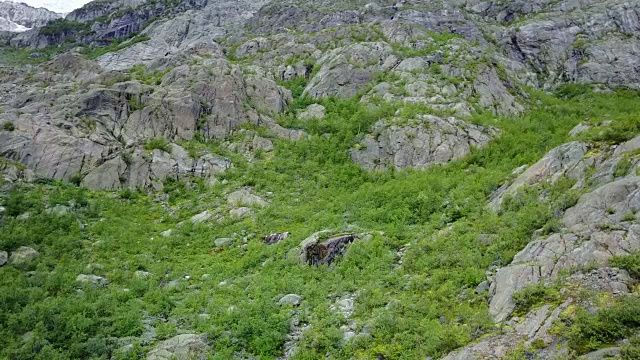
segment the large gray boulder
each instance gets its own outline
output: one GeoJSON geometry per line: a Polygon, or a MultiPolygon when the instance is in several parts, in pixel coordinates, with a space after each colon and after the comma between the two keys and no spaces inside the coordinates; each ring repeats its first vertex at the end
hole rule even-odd
{"type": "Polygon", "coordinates": [[[12,252],[9,261],[11,265],[20,266],[28,264],[32,262],[40,256],[40,253],[35,249],[28,247],[22,246],[12,252]]]}
{"type": "Polygon", "coordinates": [[[400,119],[393,119],[389,121],[380,121],[373,126],[372,135],[366,135],[355,148],[351,149],[351,159],[365,169],[382,171],[389,168],[402,169],[411,168],[422,169],[437,164],[443,164],[463,157],[469,153],[473,147],[483,147],[495,136],[499,134],[498,130],[491,128],[470,124],[455,118],[449,118],[445,119],[430,115],[421,115],[414,119],[407,121],[400,119]]]}
{"type": "Polygon", "coordinates": [[[188,334],[182,334],[161,342],[152,349],[147,355],[146,360],[205,360],[209,351],[208,339],[204,335],[188,334]]]}
{"type": "Polygon", "coordinates": [[[236,207],[242,206],[249,207],[264,207],[268,205],[267,201],[260,197],[256,195],[251,193],[248,189],[243,189],[232,192],[227,196],[227,202],[229,206],[236,207]]]}

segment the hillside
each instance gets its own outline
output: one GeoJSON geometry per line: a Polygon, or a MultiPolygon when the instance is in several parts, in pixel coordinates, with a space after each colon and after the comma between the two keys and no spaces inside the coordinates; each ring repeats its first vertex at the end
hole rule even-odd
{"type": "Polygon", "coordinates": [[[0,38],[0,358],[17,359],[569,359],[640,358],[640,202],[639,1],[596,0],[582,1],[316,1],[98,0],[33,30],[0,38]]]}

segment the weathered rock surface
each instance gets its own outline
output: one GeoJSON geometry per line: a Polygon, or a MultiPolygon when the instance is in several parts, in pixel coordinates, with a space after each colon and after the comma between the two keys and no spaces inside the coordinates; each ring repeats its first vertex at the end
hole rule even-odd
{"type": "Polygon", "coordinates": [[[469,153],[472,147],[481,147],[485,145],[495,136],[499,134],[497,130],[467,123],[454,118],[443,119],[432,115],[423,115],[414,120],[405,121],[401,119],[394,119],[390,121],[381,121],[375,124],[372,130],[373,135],[366,135],[355,148],[351,150],[351,159],[365,169],[370,170],[385,170],[391,168],[399,169],[414,168],[421,169],[437,164],[443,164],[463,157],[469,153]]]}
{"type": "Polygon", "coordinates": [[[317,119],[324,119],[325,115],[325,107],[321,105],[317,104],[313,104],[308,106],[305,110],[301,112],[297,115],[298,119],[304,120],[317,119]]]}
{"type": "Polygon", "coordinates": [[[331,96],[352,97],[361,89],[372,80],[375,72],[379,71],[386,58],[391,54],[391,48],[387,43],[362,43],[336,49],[330,52],[322,58],[318,60],[318,65],[322,68],[313,78],[305,90],[305,94],[314,98],[318,98],[331,96]]]}
{"type": "MultiPolygon", "coordinates": [[[[515,307],[512,298],[513,293],[527,286],[547,279],[552,280],[563,270],[585,266],[589,264],[605,267],[610,257],[616,255],[624,255],[636,250],[640,250],[640,226],[625,221],[625,215],[640,207],[640,177],[628,177],[610,183],[582,196],[575,206],[567,210],[562,219],[563,229],[561,233],[553,234],[546,238],[534,240],[515,256],[511,265],[498,270],[494,281],[491,286],[491,294],[490,311],[498,322],[505,320],[515,307]]],[[[623,291],[622,285],[609,284],[617,292],[623,291]]]]}
{"type": "Polygon", "coordinates": [[[299,295],[295,294],[288,294],[284,296],[277,302],[281,305],[287,305],[298,306],[302,303],[303,297],[299,295]]]}
{"type": "Polygon", "coordinates": [[[89,283],[96,286],[104,286],[108,285],[108,283],[105,278],[95,275],[94,275],[81,274],[76,277],[76,281],[83,283],[89,283]]]}
{"type": "Polygon", "coordinates": [[[202,360],[206,359],[209,348],[208,341],[204,335],[188,334],[182,334],[161,342],[148,353],[146,359],[149,360],[194,360],[192,359],[202,360]]]}
{"type": "MultiPolygon", "coordinates": [[[[49,21],[62,18],[64,15],[42,8],[36,8],[21,2],[4,1],[0,3],[0,17],[28,29],[35,27],[40,27],[46,25],[49,21]]],[[[11,29],[6,29],[0,26],[0,31],[16,31],[11,29]]]]}
{"type": "Polygon", "coordinates": [[[242,189],[231,193],[227,197],[227,203],[231,206],[245,206],[264,207],[269,204],[262,198],[252,193],[246,189],[242,189]]]}
{"type": "Polygon", "coordinates": [[[24,265],[28,264],[32,262],[40,256],[40,253],[35,249],[28,247],[22,246],[12,252],[9,260],[10,264],[18,266],[24,265]]]}
{"type": "Polygon", "coordinates": [[[553,149],[539,161],[530,167],[519,176],[505,189],[501,190],[494,195],[489,206],[495,211],[499,209],[505,197],[516,193],[516,191],[527,185],[531,185],[547,181],[554,183],[564,176],[577,180],[582,173],[581,171],[584,167],[583,159],[588,150],[587,144],[575,141],[560,146],[553,149]]]}

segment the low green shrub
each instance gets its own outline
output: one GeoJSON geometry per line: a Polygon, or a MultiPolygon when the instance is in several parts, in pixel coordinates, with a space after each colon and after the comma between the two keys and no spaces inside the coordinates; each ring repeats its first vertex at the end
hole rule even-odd
{"type": "Polygon", "coordinates": [[[15,129],[15,127],[13,123],[9,121],[5,121],[2,126],[3,130],[8,131],[14,131],[15,129]]]}
{"type": "Polygon", "coordinates": [[[635,251],[628,255],[620,256],[615,256],[609,259],[611,266],[619,268],[628,271],[631,276],[637,279],[640,279],[640,251],[635,251]]]}
{"type": "Polygon", "coordinates": [[[610,345],[615,345],[617,341],[630,337],[640,330],[640,299],[634,296],[628,296],[620,299],[615,305],[598,310],[595,314],[591,314],[584,310],[579,312],[569,334],[569,347],[578,354],[584,354],[597,349],[610,345]]]}
{"type": "Polygon", "coordinates": [[[524,314],[537,305],[552,300],[557,296],[557,292],[553,288],[545,286],[546,285],[540,283],[538,284],[530,285],[516,292],[511,296],[516,306],[515,312],[519,314],[524,314]]]}
{"type": "Polygon", "coordinates": [[[171,149],[170,145],[165,138],[154,138],[147,141],[144,146],[144,149],[148,151],[152,151],[157,149],[165,152],[170,153],[171,149]]]}

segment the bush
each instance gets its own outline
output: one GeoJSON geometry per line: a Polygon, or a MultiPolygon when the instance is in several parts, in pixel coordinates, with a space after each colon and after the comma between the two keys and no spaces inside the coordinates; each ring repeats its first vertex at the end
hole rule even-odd
{"type": "Polygon", "coordinates": [[[88,24],[71,21],[62,18],[60,19],[56,19],[51,21],[44,26],[40,28],[40,33],[44,35],[49,36],[61,35],[68,36],[74,33],[89,30],[88,24]]]}
{"type": "Polygon", "coordinates": [[[156,150],[157,149],[168,153],[172,152],[169,144],[165,138],[153,138],[155,139],[150,139],[144,146],[145,150],[150,151],[156,150]]]}
{"type": "Polygon", "coordinates": [[[635,251],[628,255],[622,256],[615,256],[610,259],[610,264],[615,267],[628,271],[631,276],[637,279],[640,279],[640,251],[635,251]]]}
{"type": "Polygon", "coordinates": [[[630,160],[626,159],[621,159],[615,166],[613,175],[617,178],[617,177],[621,177],[625,176],[629,173],[632,168],[634,164],[630,160]]]}
{"type": "Polygon", "coordinates": [[[583,95],[589,94],[593,92],[592,88],[588,85],[582,84],[565,84],[556,90],[556,95],[561,98],[572,99],[577,97],[583,95]]]}
{"type": "Polygon", "coordinates": [[[6,131],[14,131],[15,129],[14,123],[7,121],[3,123],[2,128],[6,131]]]}
{"type": "Polygon", "coordinates": [[[580,354],[584,354],[611,344],[631,336],[640,329],[640,299],[634,296],[628,296],[621,299],[618,303],[613,306],[600,309],[596,314],[590,314],[584,310],[579,312],[571,329],[569,337],[569,348],[580,354]]]}
{"type": "Polygon", "coordinates": [[[629,344],[623,345],[621,348],[621,353],[620,355],[622,360],[635,360],[640,359],[640,335],[636,335],[630,339],[629,344]]]}
{"type": "Polygon", "coordinates": [[[553,288],[547,287],[543,284],[539,283],[539,284],[530,285],[516,292],[511,296],[516,306],[515,311],[520,314],[523,314],[527,312],[536,305],[540,304],[546,301],[551,300],[555,297],[556,293],[553,288]]]}

